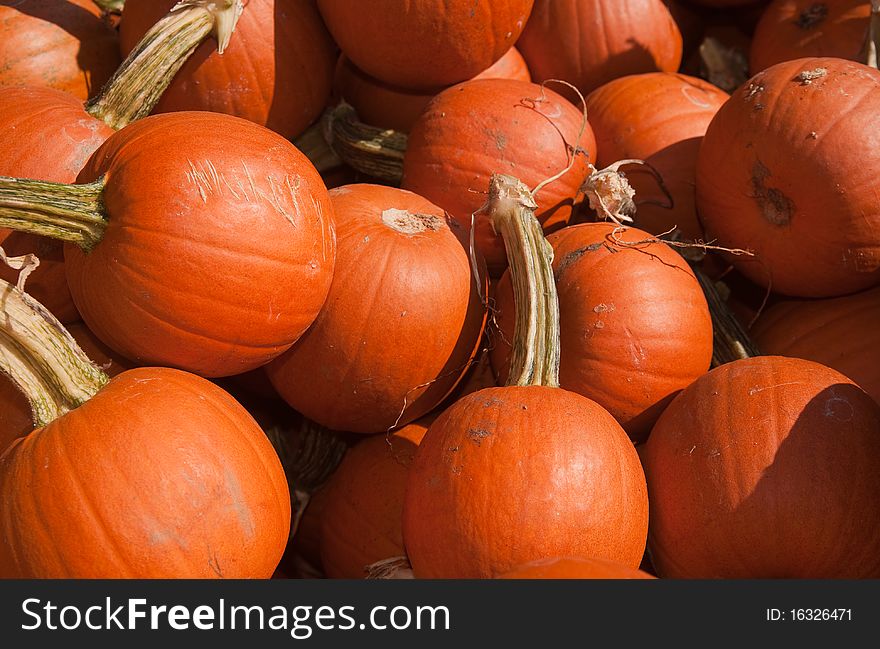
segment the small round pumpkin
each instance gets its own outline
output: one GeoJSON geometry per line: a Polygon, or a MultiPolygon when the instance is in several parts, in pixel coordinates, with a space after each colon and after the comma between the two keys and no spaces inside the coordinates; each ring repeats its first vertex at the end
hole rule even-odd
{"type": "Polygon", "coordinates": [[[774,0],[763,13],[755,31],[750,52],[750,69],[754,74],[778,63],[808,57],[832,57],[848,59],[865,63],[864,47],[869,25],[871,3],[865,0],[774,0]]]}
{"type": "Polygon", "coordinates": [[[722,246],[753,250],[755,257],[735,256],[730,260],[748,279],[782,294],[803,297],[833,297],[875,286],[880,280],[880,211],[876,198],[874,169],[880,162],[880,151],[872,143],[880,134],[872,107],[880,98],[880,71],[854,62],[830,58],[813,58],[780,63],[758,74],[736,92],[714,116],[701,145],[697,168],[697,205],[707,236],[722,246]]]}
{"type": "MultiPolygon", "coordinates": [[[[483,79],[466,82],[445,90],[434,98],[413,127],[404,160],[402,187],[422,195],[446,210],[469,231],[473,215],[486,203],[485,189],[493,173],[513,174],[532,187],[565,170],[575,149],[580,149],[572,168],[538,193],[538,219],[548,228],[560,227],[568,221],[581,186],[589,174],[588,165],[596,157],[596,141],[590,125],[584,126],[584,114],[549,87],[515,80],[483,79]]],[[[499,277],[506,265],[504,246],[489,224],[485,214],[475,214],[475,245],[486,259],[491,275],[499,277]]]]}
{"type": "Polygon", "coordinates": [[[422,0],[416,3],[405,0],[373,0],[369,3],[346,0],[318,0],[318,7],[332,35],[348,58],[359,68],[376,79],[398,87],[416,89],[429,89],[447,86],[472,78],[490,66],[514,45],[523,30],[532,8],[533,0],[422,0]]]}
{"type": "Polygon", "coordinates": [[[626,75],[657,71],[675,72],[680,66],[682,54],[682,37],[672,16],[661,0],[536,0],[532,15],[517,45],[527,62],[535,81],[558,79],[570,82],[585,94],[614,79],[626,75]]]}
{"type": "Polygon", "coordinates": [[[377,185],[360,184],[331,189],[330,198],[336,221],[338,244],[337,264],[329,295],[314,324],[297,344],[267,367],[267,372],[278,393],[296,410],[327,428],[362,433],[379,433],[415,420],[436,407],[461,379],[478,349],[486,316],[477,284],[473,279],[465,238],[439,207],[408,191],[377,185]]]}
{"type": "Polygon", "coordinates": [[[604,168],[622,159],[642,159],[657,170],[672,198],[672,208],[653,175],[643,168],[635,166],[626,168],[626,175],[636,192],[636,201],[640,204],[634,218],[639,229],[658,234],[677,226],[683,240],[702,239],[704,235],[697,216],[694,191],[697,158],[701,140],[713,116],[728,98],[727,94],[711,84],[694,77],[678,74],[656,72],[619,78],[600,87],[587,97],[588,115],[597,137],[598,154],[597,167],[604,168]]]}
{"type": "Polygon", "coordinates": [[[521,565],[497,577],[499,579],[653,579],[656,578],[643,571],[618,562],[603,559],[585,558],[554,558],[540,560],[521,565]]]}
{"type": "Polygon", "coordinates": [[[642,452],[650,500],[649,549],[659,576],[673,578],[880,578],[880,406],[850,380],[832,369],[809,361],[779,357],[757,357],[724,364],[695,381],[672,402],[657,423],[642,452]]]}
{"type": "Polygon", "coordinates": [[[427,429],[428,421],[420,420],[386,435],[376,435],[368,437],[350,449],[328,484],[321,518],[322,524],[320,539],[321,562],[329,578],[363,579],[367,576],[366,567],[382,560],[405,555],[402,533],[402,511],[408,470],[414,454],[427,429]]]}
{"type": "Polygon", "coordinates": [[[82,101],[97,93],[120,64],[117,33],[101,18],[101,11],[92,0],[28,0],[24,2],[3,2],[0,8],[0,86],[14,86],[49,87],[68,93],[82,101]]]}

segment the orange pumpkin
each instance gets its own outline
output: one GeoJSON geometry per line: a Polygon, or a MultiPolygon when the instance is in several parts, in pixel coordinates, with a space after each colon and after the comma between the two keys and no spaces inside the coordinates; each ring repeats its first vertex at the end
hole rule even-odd
{"type": "Polygon", "coordinates": [[[363,184],[340,187],[329,192],[336,219],[339,250],[335,272],[327,301],[314,324],[296,345],[266,368],[279,394],[296,410],[327,428],[362,433],[383,432],[416,419],[435,408],[463,377],[477,351],[487,314],[472,276],[465,238],[446,219],[443,210],[411,192],[383,186],[363,184]]]}
{"type": "Polygon", "coordinates": [[[556,558],[552,559],[544,559],[521,565],[497,577],[501,579],[654,579],[652,575],[624,564],[608,560],[584,558],[556,558]]]}
{"type": "Polygon", "coordinates": [[[757,357],[724,364],[694,382],[673,401],[655,425],[642,453],[651,505],[649,545],[653,563],[662,578],[880,578],[880,406],[842,374],[813,362],[779,357],[757,357]]]}

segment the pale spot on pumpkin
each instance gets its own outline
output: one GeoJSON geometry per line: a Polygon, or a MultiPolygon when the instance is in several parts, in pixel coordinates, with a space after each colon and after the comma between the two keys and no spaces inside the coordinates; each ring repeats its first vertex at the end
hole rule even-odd
{"type": "Polygon", "coordinates": [[[443,227],[444,220],[435,215],[414,213],[404,210],[393,208],[382,211],[382,222],[388,227],[403,234],[415,235],[428,231],[438,231],[443,227]]]}
{"type": "Polygon", "coordinates": [[[827,418],[832,418],[842,422],[848,422],[852,420],[855,410],[851,403],[845,398],[835,396],[827,400],[824,406],[824,416],[827,418]]]}
{"type": "Polygon", "coordinates": [[[230,501],[229,505],[233,510],[238,518],[240,526],[248,538],[253,538],[255,531],[255,524],[249,507],[237,477],[231,470],[226,469],[224,478],[227,495],[230,501]]]}

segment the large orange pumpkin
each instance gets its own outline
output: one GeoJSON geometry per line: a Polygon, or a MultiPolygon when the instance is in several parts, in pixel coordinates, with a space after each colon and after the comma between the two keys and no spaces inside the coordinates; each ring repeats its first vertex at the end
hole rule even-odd
{"type": "Polygon", "coordinates": [[[391,434],[368,437],[350,449],[328,484],[321,514],[322,525],[320,537],[321,562],[329,578],[363,579],[367,576],[367,567],[382,560],[405,555],[402,533],[402,511],[408,470],[414,454],[427,429],[428,421],[422,420],[403,427],[391,434]]]}
{"type": "MultiPolygon", "coordinates": [[[[588,165],[596,157],[596,142],[589,124],[584,127],[584,114],[549,87],[514,80],[486,79],[466,82],[446,90],[435,97],[411,130],[404,162],[403,187],[424,196],[446,210],[469,231],[473,215],[486,201],[485,189],[493,173],[502,171],[516,176],[531,187],[564,170],[576,148],[580,149],[573,167],[538,193],[538,218],[547,228],[558,227],[568,221],[581,186],[589,174],[588,165]]],[[[483,254],[493,276],[500,276],[506,264],[503,242],[493,231],[485,214],[476,214],[475,246],[483,254]]]]}
{"type": "Polygon", "coordinates": [[[618,562],[602,559],[580,558],[555,558],[553,559],[544,559],[521,565],[497,577],[501,579],[653,579],[653,576],[643,571],[618,562]]]}
{"type": "Polygon", "coordinates": [[[763,13],[755,32],[750,53],[750,69],[754,74],[778,63],[806,57],[835,57],[865,63],[865,42],[868,30],[871,3],[865,0],[774,0],[763,13]]]}
{"type": "Polygon", "coordinates": [[[697,78],[679,74],[656,72],[619,78],[598,88],[587,97],[588,116],[597,138],[598,151],[597,166],[603,168],[623,159],[642,159],[659,173],[672,198],[672,206],[653,175],[644,168],[634,166],[625,168],[626,175],[636,192],[636,200],[639,204],[634,223],[641,229],[658,235],[677,225],[682,240],[702,239],[704,235],[697,216],[695,204],[695,183],[696,163],[701,140],[713,116],[729,96],[714,86],[697,78]]]}
{"type": "Polygon", "coordinates": [[[635,568],[642,558],[647,530],[647,498],[644,477],[635,448],[614,418],[596,402],[558,387],[559,330],[556,297],[547,245],[534,215],[535,203],[531,191],[513,177],[497,176],[491,181],[489,201],[492,220],[508,244],[517,300],[516,356],[506,386],[485,389],[460,398],[430,425],[410,467],[404,503],[403,530],[406,550],[417,578],[488,578],[521,564],[550,556],[592,556],[615,560],[635,568]]]}
{"type": "MultiPolygon", "coordinates": [[[[302,0],[249,0],[240,18],[235,36],[221,57],[210,42],[201,45],[183,67],[161,99],[154,112],[202,110],[230,114],[257,123],[288,137],[299,135],[319,116],[329,98],[336,55],[333,43],[313,3],[302,0]]],[[[128,54],[151,26],[175,4],[178,0],[126,0],[120,27],[120,44],[123,54],[128,54]]]]}
{"type": "Polygon", "coordinates": [[[874,170],[880,159],[874,139],[880,136],[872,107],[880,98],[880,72],[857,63],[831,58],[813,58],[780,63],[758,74],[733,94],[712,120],[702,143],[697,166],[697,204],[707,235],[726,247],[752,249],[756,256],[733,256],[732,263],[752,281],[783,294],[807,297],[832,297],[868,288],[880,282],[880,212],[874,170]]]}
{"type": "MultiPolygon", "coordinates": [[[[707,304],[699,285],[687,262],[667,244],[652,241],[651,235],[635,228],[624,229],[604,222],[570,226],[548,236],[554,252],[553,266],[559,299],[561,347],[559,386],[592,399],[610,412],[634,440],[643,442],[660,413],[678,392],[708,370],[712,359],[713,329],[707,304]]],[[[514,296],[509,272],[497,284],[495,321],[499,329],[492,353],[492,361],[500,381],[507,377],[515,322],[514,296]]]]}
{"type": "Polygon", "coordinates": [[[54,88],[68,93],[82,101],[97,93],[114,72],[120,62],[116,32],[101,19],[101,11],[92,0],[28,0],[24,2],[3,2],[0,8],[0,87],[22,85],[54,88]]]}
{"type": "Polygon", "coordinates": [[[332,35],[348,58],[359,68],[375,78],[398,87],[416,89],[429,89],[447,86],[472,78],[490,66],[514,45],[525,26],[534,0],[422,0],[416,3],[405,0],[373,0],[369,3],[346,0],[318,0],[318,7],[332,35]]]}
{"type": "Polygon", "coordinates": [[[439,208],[423,198],[405,190],[366,184],[340,187],[330,191],[332,208],[336,216],[338,247],[337,265],[327,301],[313,325],[297,344],[266,368],[273,384],[283,399],[305,416],[331,429],[365,433],[383,432],[416,419],[436,407],[464,375],[477,351],[486,316],[477,283],[473,280],[466,240],[439,208]]]}
{"type": "Polygon", "coordinates": [[[517,45],[527,62],[535,80],[560,79],[573,83],[584,95],[618,77],[652,71],[675,72],[680,66],[682,54],[682,37],[674,20],[662,0],[536,0],[532,15],[517,45]]]}
{"type": "Polygon", "coordinates": [[[854,381],[880,403],[880,329],[877,325],[880,320],[880,287],[849,296],[822,300],[797,300],[781,301],[768,308],[757,320],[751,332],[759,349],[766,354],[801,358],[824,364],[842,373],[854,381]]]}
{"type": "Polygon", "coordinates": [[[653,563],[662,578],[880,578],[880,406],[842,374],[811,361],[778,357],[757,357],[721,365],[686,388],[661,416],[642,452],[651,506],[649,546],[653,563]]]}

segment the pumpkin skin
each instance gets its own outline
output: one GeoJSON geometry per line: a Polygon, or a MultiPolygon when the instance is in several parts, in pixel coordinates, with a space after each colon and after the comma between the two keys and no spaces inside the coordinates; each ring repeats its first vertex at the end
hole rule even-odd
{"type": "Polygon", "coordinates": [[[653,563],[662,578],[878,578],[880,570],[880,406],[841,373],[809,361],[776,357],[758,357],[724,364],[697,380],[677,397],[660,418],[642,452],[651,503],[650,549],[653,563]]]}
{"type": "Polygon", "coordinates": [[[0,458],[0,512],[6,521],[14,516],[17,525],[4,525],[0,533],[0,578],[270,578],[280,559],[289,533],[290,505],[287,481],[273,448],[252,417],[225,392],[198,376],[166,368],[146,368],[128,371],[116,377],[88,402],[12,445],[0,458]]]}
{"type": "Polygon", "coordinates": [[[363,579],[367,576],[366,567],[382,560],[405,555],[402,533],[402,513],[408,470],[415,452],[427,429],[428,421],[420,420],[402,428],[389,435],[377,435],[366,438],[349,451],[327,485],[327,493],[321,518],[321,562],[329,578],[363,579]]]}
{"type": "Polygon", "coordinates": [[[415,420],[436,407],[461,379],[477,351],[486,317],[472,273],[466,244],[446,220],[443,210],[411,192],[389,187],[362,184],[337,188],[329,192],[336,218],[339,251],[335,273],[327,301],[314,324],[296,345],[266,368],[271,381],[284,400],[308,418],[328,428],[359,433],[379,433],[415,420]]]}
{"type": "MultiPolygon", "coordinates": [[[[361,121],[374,126],[408,132],[431,100],[440,90],[432,91],[409,90],[388,85],[367,75],[354,66],[343,54],[337,64],[335,84],[338,94],[354,107],[361,121]]],[[[479,74],[474,78],[504,78],[531,81],[530,74],[523,58],[515,48],[511,49],[489,68],[479,74]]]]}
{"type": "Polygon", "coordinates": [[[824,300],[802,301],[782,301],[770,307],[759,317],[751,333],[759,349],[766,354],[807,359],[830,367],[849,377],[880,403],[880,363],[876,351],[880,346],[880,336],[876,324],[880,319],[880,289],[873,289],[849,296],[824,300]]]}
{"type": "MultiPolygon", "coordinates": [[[[728,98],[727,94],[709,83],[686,75],[659,72],[623,77],[598,88],[587,97],[587,111],[596,134],[599,153],[597,166],[603,168],[623,159],[643,159],[659,172],[673,199],[673,210],[649,203],[639,205],[635,218],[639,229],[658,234],[678,225],[682,240],[703,239],[703,233],[696,212],[695,184],[696,164],[701,140],[713,116],[728,98]]],[[[669,202],[652,175],[645,169],[635,166],[625,167],[626,175],[636,192],[636,202],[650,200],[664,205],[669,202]]]]}
{"type": "MultiPolygon", "coordinates": [[[[713,328],[706,300],[686,260],[665,244],[655,243],[628,249],[610,240],[617,226],[603,222],[570,226],[548,236],[554,251],[553,265],[559,300],[561,353],[559,378],[561,387],[592,399],[611,413],[635,442],[644,441],[661,412],[676,394],[709,369],[712,356],[713,328]]],[[[497,284],[495,321],[500,331],[492,352],[492,364],[500,381],[506,381],[514,329],[514,299],[509,272],[497,284]]],[[[636,242],[652,238],[648,233],[632,228],[616,234],[624,242],[636,242]]]]}
{"type": "Polygon", "coordinates": [[[0,87],[22,85],[54,88],[77,97],[81,102],[96,94],[110,78],[120,63],[117,33],[101,19],[101,11],[92,0],[29,0],[25,2],[6,2],[0,5],[0,62],[0,87]]]}
{"type": "MultiPolygon", "coordinates": [[[[264,126],[288,138],[301,134],[322,112],[330,96],[336,53],[333,43],[313,3],[301,0],[248,0],[227,50],[221,55],[217,53],[216,41],[209,39],[200,45],[178,73],[153,113],[181,111],[211,111],[240,117],[264,126]]],[[[126,56],[149,29],[171,9],[177,0],[126,0],[120,26],[120,48],[126,56]]]]}
{"type": "Polygon", "coordinates": [[[654,579],[655,577],[641,570],[609,560],[585,558],[556,558],[540,560],[519,566],[495,578],[501,579],[654,579]]]}
{"type": "MultiPolygon", "coordinates": [[[[447,89],[432,100],[411,131],[404,160],[402,187],[418,193],[445,209],[469,232],[472,214],[483,206],[491,175],[496,172],[514,175],[531,188],[565,169],[568,164],[568,145],[580,146],[586,153],[577,157],[572,169],[540,191],[536,198],[538,205],[536,216],[548,230],[568,222],[581,185],[589,175],[588,164],[596,158],[596,139],[588,123],[581,136],[584,114],[551,89],[535,84],[512,80],[486,79],[470,81],[447,89]],[[545,102],[530,101],[544,96],[545,102]]],[[[485,215],[475,215],[475,242],[477,250],[484,256],[492,276],[500,276],[507,264],[503,240],[496,235],[485,215]]]]}
{"type": "MultiPolygon", "coordinates": [[[[682,36],[668,9],[661,0],[536,0],[532,15],[517,45],[528,64],[534,80],[561,79],[573,84],[585,95],[602,85],[621,76],[656,71],[675,72],[680,66],[682,54],[682,36]]],[[[576,101],[573,93],[563,92],[567,96],[576,101]]]]}
{"type": "Polygon", "coordinates": [[[349,59],[359,68],[371,76],[394,86],[413,89],[430,89],[452,85],[474,77],[500,59],[516,42],[525,26],[532,8],[533,0],[425,0],[416,3],[405,0],[377,0],[367,3],[344,0],[318,0],[318,7],[334,39],[349,59]]]}
{"type": "Polygon", "coordinates": [[[802,297],[832,297],[854,292],[880,283],[880,214],[877,207],[879,195],[873,171],[880,154],[873,142],[880,134],[873,128],[873,105],[880,97],[880,72],[859,64],[829,57],[783,62],[760,73],[738,90],[713,118],[701,145],[697,169],[697,206],[708,237],[726,247],[751,249],[756,255],[730,257],[734,266],[755,283],[783,294],[802,297]],[[825,74],[803,82],[804,73],[820,75],[825,74]]]}
{"type": "Polygon", "coordinates": [[[106,175],[103,199],[109,222],[102,240],[87,254],[74,244],[65,246],[66,271],[72,296],[87,325],[108,347],[138,363],[175,367],[210,377],[236,375],[263,365],[287,349],[315,319],[329,290],[336,253],[331,205],[323,182],[311,163],[294,146],[275,133],[244,120],[215,113],[185,112],[146,117],[117,132],[92,156],[78,179],[86,183],[106,175]]]}
{"type": "Polygon", "coordinates": [[[863,48],[869,24],[870,2],[863,0],[776,0],[770,4],[762,15],[755,32],[750,53],[750,69],[754,74],[778,63],[806,57],[836,57],[865,63],[863,48]]]}
{"type": "Polygon", "coordinates": [[[404,504],[403,525],[405,546],[417,578],[491,578],[518,565],[550,556],[594,556],[618,561],[634,568],[639,565],[644,551],[648,521],[648,505],[644,477],[635,448],[615,420],[595,402],[562,389],[533,386],[491,388],[466,396],[444,411],[429,428],[410,467],[404,504]]]}

